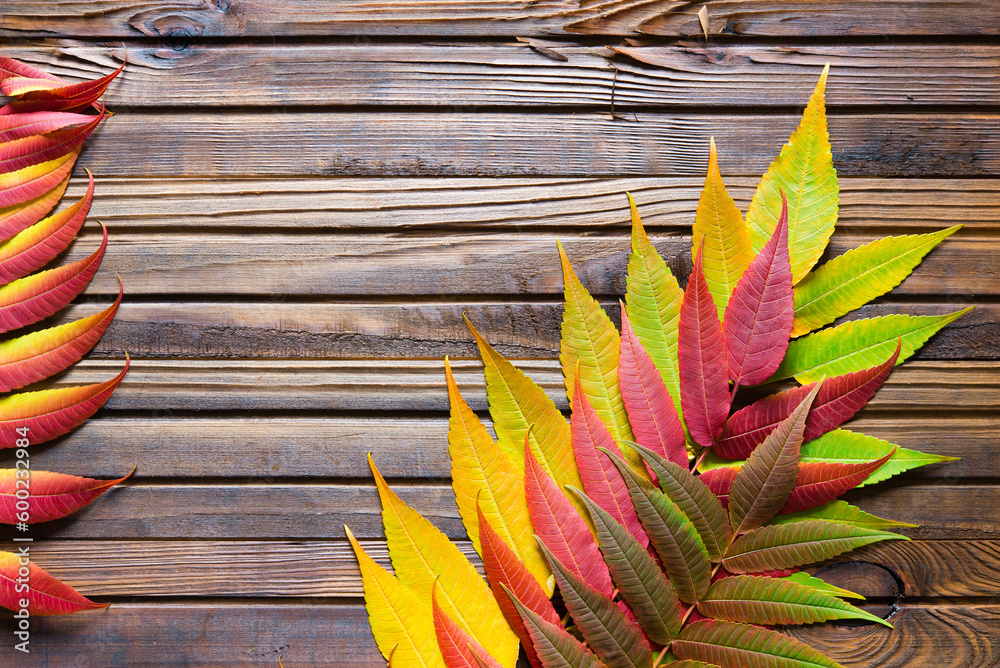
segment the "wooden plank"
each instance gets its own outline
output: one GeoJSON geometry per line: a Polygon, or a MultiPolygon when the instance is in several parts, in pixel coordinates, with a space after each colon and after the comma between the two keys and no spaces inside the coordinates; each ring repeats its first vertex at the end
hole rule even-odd
{"type": "MultiPolygon", "coordinates": [[[[91,218],[104,221],[112,231],[182,227],[186,229],[299,230],[422,230],[426,229],[463,230],[509,229],[525,231],[556,227],[585,231],[626,230],[629,218],[625,192],[631,192],[637,200],[644,224],[651,233],[662,227],[681,232],[691,228],[704,177],[561,178],[551,177],[482,178],[405,177],[401,178],[287,178],[248,179],[227,177],[199,178],[116,177],[97,174],[91,218]]],[[[973,179],[876,179],[840,177],[839,231],[863,227],[866,233],[922,232],[962,224],[973,234],[1000,228],[1000,181],[973,179]]],[[[724,165],[727,187],[740,209],[746,212],[759,179],[730,176],[732,165],[724,165]]],[[[65,200],[83,197],[87,178],[81,173],[71,181],[65,200]]]]}
{"type": "MultiPolygon", "coordinates": [[[[702,32],[692,5],[671,0],[615,0],[598,4],[547,0],[527,4],[513,0],[494,0],[482,3],[406,0],[394,3],[389,21],[385,4],[377,0],[335,0],[302,2],[293,7],[273,0],[245,3],[232,0],[174,0],[166,3],[147,0],[22,0],[7,11],[0,37],[55,36],[106,37],[171,36],[177,48],[183,48],[186,39],[199,36],[258,37],[348,35],[371,36],[426,35],[552,35],[567,34],[697,36],[702,32]]],[[[921,35],[998,35],[1000,26],[990,0],[944,0],[929,3],[921,0],[855,0],[833,3],[822,0],[716,0],[711,3],[710,26],[712,34],[785,37],[921,35]]]]}
{"type": "MultiPolygon", "coordinates": [[[[32,559],[52,575],[70,583],[88,597],[101,598],[126,596],[161,597],[362,597],[363,591],[355,555],[347,541],[131,541],[111,540],[96,542],[53,540],[31,544],[32,559]]],[[[934,598],[964,596],[979,597],[1000,595],[995,573],[1000,561],[1000,540],[941,541],[882,542],[847,553],[833,563],[822,564],[809,568],[829,581],[849,587],[861,564],[870,564],[899,579],[906,597],[934,598]]],[[[391,567],[385,540],[363,540],[364,550],[387,569],[391,567]]],[[[470,542],[462,540],[456,545],[482,572],[481,563],[470,542]]],[[[894,591],[858,592],[870,597],[896,596],[894,591]]],[[[0,544],[0,549],[16,549],[16,543],[0,544]]]]}
{"type": "MultiPolygon", "coordinates": [[[[404,43],[276,45],[195,43],[179,51],[145,42],[128,45],[128,68],[110,87],[106,98],[110,107],[181,107],[295,105],[310,106],[371,105],[463,107],[585,106],[609,108],[613,99],[616,111],[632,106],[803,106],[824,64],[832,64],[825,102],[832,109],[842,105],[950,105],[975,106],[1000,104],[1000,47],[993,45],[908,45],[878,46],[717,44],[708,46],[698,42],[668,46],[612,48],[548,40],[544,45],[567,59],[559,62],[522,42],[431,44],[404,43]],[[757,92],[762,89],[769,91],[765,101],[757,92]]],[[[3,53],[70,80],[95,78],[117,67],[120,49],[69,41],[3,49],[3,53]]]]}
{"type": "MultiPolygon", "coordinates": [[[[639,112],[617,119],[606,113],[557,114],[386,112],[343,111],[287,113],[280,108],[265,113],[229,112],[118,113],[96,132],[78,163],[99,175],[249,176],[254,175],[441,176],[573,176],[704,175],[710,135],[719,143],[719,158],[729,172],[755,176],[764,172],[799,123],[798,115],[721,115],[639,112]]],[[[834,161],[839,173],[846,176],[997,176],[1000,172],[1000,116],[994,114],[953,113],[947,114],[850,114],[830,117],[834,161]]]]}
{"type": "MultiPolygon", "coordinates": [[[[359,537],[374,538],[383,536],[381,508],[373,481],[369,477],[355,484],[258,482],[250,484],[197,484],[123,483],[70,518],[33,526],[31,535],[37,539],[63,538],[164,539],[343,539],[345,523],[359,537]]],[[[920,524],[920,528],[900,529],[900,533],[919,539],[996,539],[1000,530],[1000,516],[985,511],[1000,506],[1000,486],[983,484],[910,484],[903,480],[898,486],[886,485],[851,491],[843,498],[876,515],[920,524]]],[[[390,482],[399,496],[451,538],[463,538],[465,534],[450,485],[425,483],[404,479],[390,482]]],[[[0,536],[9,540],[17,532],[11,527],[3,527],[0,536]]]]}
{"type": "MultiPolygon", "coordinates": [[[[120,275],[130,295],[235,295],[386,297],[463,295],[474,296],[562,295],[563,283],[556,244],[560,239],[580,279],[594,295],[624,295],[630,245],[628,234],[576,237],[562,234],[528,234],[507,232],[487,235],[451,234],[280,235],[212,234],[114,234],[89,294],[118,295],[120,275]]],[[[897,299],[904,295],[987,297],[1000,295],[1000,239],[959,233],[933,250],[901,285],[890,294],[897,299]]],[[[691,236],[673,235],[652,240],[679,280],[685,282],[691,266],[691,236]]],[[[835,257],[880,237],[837,234],[827,248],[827,257],[835,257]]],[[[93,253],[100,244],[96,225],[75,243],[64,261],[74,261],[93,253]]]]}
{"type": "MultiPolygon", "coordinates": [[[[121,476],[133,465],[139,465],[134,478],[204,477],[215,478],[273,477],[284,479],[322,477],[366,478],[370,474],[364,454],[372,452],[384,476],[441,479],[451,476],[447,447],[447,416],[418,418],[393,416],[369,417],[199,417],[178,415],[176,411],[161,408],[151,417],[122,417],[110,410],[99,419],[92,420],[51,447],[39,448],[32,453],[32,465],[37,469],[108,478],[121,476]]],[[[955,416],[929,416],[900,407],[890,414],[884,410],[865,410],[845,428],[887,440],[900,446],[963,459],[913,470],[905,479],[963,479],[996,478],[992,465],[1000,419],[985,412],[955,416]]],[[[469,395],[481,404],[480,391],[470,387],[469,395]]]]}

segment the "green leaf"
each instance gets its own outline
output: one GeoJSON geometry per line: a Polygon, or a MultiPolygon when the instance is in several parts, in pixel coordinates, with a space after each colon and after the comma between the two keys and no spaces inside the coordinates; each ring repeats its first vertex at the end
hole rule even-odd
{"type": "Polygon", "coordinates": [[[823,71],[798,127],[762,179],[747,213],[746,221],[755,251],[759,252],[773,233],[782,210],[782,192],[788,198],[789,249],[794,283],[799,282],[815,264],[823,253],[837,221],[839,189],[836,171],[833,166],[825,112],[824,94],[829,65],[823,71]]]}
{"type": "Polygon", "coordinates": [[[756,573],[799,566],[824,560],[868,544],[885,540],[910,540],[903,536],[892,533],[861,528],[841,523],[822,521],[802,521],[769,525],[755,529],[736,539],[722,562],[725,569],[734,574],[756,573]]]}
{"type": "Polygon", "coordinates": [[[540,542],[567,608],[591,650],[610,668],[652,668],[652,650],[638,627],[626,617],[624,613],[614,602],[586,583],[567,568],[540,542]]]}
{"type": "Polygon", "coordinates": [[[682,659],[692,659],[715,663],[725,668],[844,668],[837,663],[801,642],[779,633],[758,627],[725,621],[705,620],[696,622],[685,628],[681,635],[671,646],[671,651],[682,659]]]}
{"type": "Polygon", "coordinates": [[[571,487],[571,491],[579,497],[588,511],[596,529],[598,542],[615,584],[625,602],[634,613],[639,624],[651,640],[662,645],[668,645],[680,631],[683,614],[679,599],[669,581],[649,554],[630,532],[581,491],[571,487]]]}
{"type": "Polygon", "coordinates": [[[792,341],[781,364],[769,381],[793,377],[803,385],[826,377],[837,376],[873,367],[889,358],[895,350],[898,338],[902,337],[902,346],[897,365],[912,355],[931,336],[946,325],[973,309],[969,307],[956,312],[935,316],[912,316],[899,314],[846,322],[836,327],[816,332],[792,341]]]}
{"type": "Polygon", "coordinates": [[[889,442],[871,436],[842,429],[836,429],[803,445],[801,453],[803,463],[810,462],[862,463],[883,457],[896,449],[894,454],[888,461],[869,476],[859,487],[880,482],[900,473],[923,466],[948,461],[954,461],[960,458],[926,453],[899,447],[889,442]]]}
{"type": "Polygon", "coordinates": [[[792,336],[796,337],[823,326],[878,297],[890,291],[909,275],[931,249],[963,226],[958,225],[933,233],[884,238],[849,251],[821,266],[806,276],[794,289],[795,313],[792,336]]]}
{"type": "Polygon", "coordinates": [[[708,487],[687,469],[667,460],[653,450],[635,443],[625,442],[624,445],[633,449],[641,455],[656,477],[661,489],[678,507],[693,524],[702,539],[711,561],[715,562],[720,561],[733,533],[728,522],[728,517],[719,500],[708,487]]]}
{"type": "Polygon", "coordinates": [[[517,610],[529,634],[537,655],[544,668],[603,668],[598,660],[585,646],[559,626],[547,621],[519,601],[506,586],[501,584],[504,590],[517,610]]]}
{"type": "Polygon", "coordinates": [[[798,572],[791,575],[779,578],[779,579],[796,583],[814,590],[822,592],[843,598],[851,598],[865,600],[864,596],[828,583],[819,578],[810,575],[804,572],[798,572]]]}
{"type": "Polygon", "coordinates": [[[698,612],[707,617],[735,622],[764,625],[789,624],[808,624],[836,619],[861,619],[878,623],[892,628],[891,624],[883,619],[855,607],[827,593],[791,581],[759,576],[735,576],[722,579],[714,583],[704,599],[698,603],[698,612]]]}
{"type": "Polygon", "coordinates": [[[628,263],[626,302],[627,316],[636,335],[659,371],[668,390],[679,418],[684,426],[680,402],[680,390],[677,346],[679,313],[684,294],[666,263],[649,241],[641,222],[633,198],[629,195],[632,220],[631,244],[632,248],[628,263]]]}
{"type": "Polygon", "coordinates": [[[808,510],[778,516],[770,521],[771,525],[795,523],[811,520],[817,520],[828,521],[860,528],[877,530],[892,528],[914,528],[918,525],[880,518],[865,512],[853,506],[842,500],[836,500],[808,510]]]}

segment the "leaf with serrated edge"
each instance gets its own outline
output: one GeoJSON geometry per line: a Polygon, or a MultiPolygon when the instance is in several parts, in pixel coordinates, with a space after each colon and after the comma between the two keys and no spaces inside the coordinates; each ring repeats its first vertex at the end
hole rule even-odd
{"type": "Polygon", "coordinates": [[[775,228],[782,208],[782,192],[788,198],[789,245],[793,283],[798,283],[822,256],[837,221],[839,189],[836,171],[833,166],[825,112],[824,94],[829,65],[824,70],[797,129],[763,177],[748,210],[746,222],[754,248],[757,252],[763,247],[775,228]]]}
{"type": "Polygon", "coordinates": [[[597,530],[597,536],[602,553],[622,597],[649,638],[656,643],[666,646],[679,633],[683,614],[681,605],[669,581],[649,554],[624,527],[578,489],[570,488],[584,502],[597,530]]]}
{"type": "Polygon", "coordinates": [[[670,648],[680,658],[700,660],[715,663],[725,668],[844,668],[837,663],[802,642],[774,631],[754,626],[731,622],[711,620],[692,622],[670,648]]]}
{"type": "Polygon", "coordinates": [[[516,659],[518,648],[518,639],[510,629],[488,587],[468,560],[448,538],[431,523],[403,502],[388,486],[378,471],[370,454],[368,459],[376,482],[383,508],[382,516],[389,552],[397,578],[414,592],[417,597],[429,601],[435,580],[440,586],[439,601],[443,610],[467,633],[474,637],[493,656],[504,665],[512,665],[516,659]]]}
{"type": "Polygon", "coordinates": [[[500,664],[490,657],[478,642],[459,627],[448,615],[443,612],[437,602],[438,585],[432,587],[432,615],[436,639],[445,664],[449,668],[478,668],[478,664],[473,653],[476,652],[482,656],[490,668],[501,668],[500,664]]]}
{"type": "Polygon", "coordinates": [[[31,443],[36,444],[48,441],[68,432],[94,414],[110,397],[125,376],[130,366],[130,360],[127,352],[125,368],[113,379],[97,384],[14,394],[0,398],[0,447],[13,447],[19,436],[17,430],[27,428],[30,434],[31,443]]]}
{"type": "Polygon", "coordinates": [[[819,328],[887,293],[902,282],[935,246],[962,227],[958,225],[936,232],[924,234],[884,238],[851,250],[817,268],[803,279],[795,288],[795,321],[791,335],[797,337],[819,328]]]}
{"type": "Polygon", "coordinates": [[[523,447],[525,436],[530,437],[546,470],[562,485],[580,484],[572,449],[569,425],[550,397],[528,377],[493,349],[468,320],[464,319],[475,339],[483,361],[491,416],[500,446],[517,466],[523,470],[523,447]]]}
{"type": "Polygon", "coordinates": [[[782,421],[753,453],[734,479],[729,498],[729,509],[730,523],[735,533],[740,534],[760,526],[779,512],[793,492],[799,466],[801,445],[807,414],[822,384],[818,384],[802,401],[789,417],[782,421]]]}
{"type": "Polygon", "coordinates": [[[37,112],[0,116],[0,144],[23,138],[47,133],[66,128],[85,124],[93,121],[94,116],[86,114],[52,111],[41,111],[37,112]]]}
{"type": "Polygon", "coordinates": [[[519,637],[532,666],[539,668],[538,658],[535,654],[530,636],[518,612],[503,590],[513,591],[520,601],[544,619],[554,624],[560,623],[560,619],[549,598],[552,592],[547,582],[545,591],[527,570],[510,547],[503,541],[480,511],[478,515],[480,525],[479,534],[481,538],[483,566],[493,595],[512,629],[519,637]]]}
{"type": "Polygon", "coordinates": [[[757,528],[738,538],[729,549],[722,565],[728,571],[735,574],[760,572],[783,568],[790,568],[825,560],[864,545],[886,540],[910,540],[898,534],[861,528],[835,522],[819,521],[805,521],[770,525],[757,528]]]}
{"type": "MultiPolygon", "coordinates": [[[[576,396],[571,419],[573,446],[582,482],[582,487],[590,497],[628,529],[645,548],[648,544],[648,538],[643,530],[631,501],[627,486],[615,465],[607,458],[599,454],[597,450],[618,451],[617,446],[601,420],[591,406],[585,394],[581,393],[576,396]]],[[[575,391],[580,392],[579,381],[575,391]]]]}
{"type": "Polygon", "coordinates": [[[71,170],[66,170],[61,181],[50,183],[51,189],[43,192],[35,197],[14,205],[0,208],[0,239],[7,240],[40,221],[57,205],[68,186],[71,170]]]}
{"type": "Polygon", "coordinates": [[[602,664],[584,645],[558,625],[547,621],[524,605],[508,590],[506,594],[521,616],[523,622],[529,633],[536,653],[543,668],[603,668],[602,664]]]}
{"type": "MultiPolygon", "coordinates": [[[[50,84],[49,88],[67,85],[68,82],[29,64],[7,57],[0,57],[0,83],[5,83],[9,80],[15,78],[25,78],[41,80],[50,84]]],[[[4,95],[12,95],[14,92],[5,92],[9,89],[2,88],[4,95]]]]}
{"type": "Polygon", "coordinates": [[[628,619],[623,611],[609,598],[602,594],[576,575],[553,556],[542,543],[543,552],[547,558],[565,604],[588,646],[608,668],[652,668],[652,651],[638,626],[628,619]]]}
{"type": "Polygon", "coordinates": [[[0,245],[0,285],[20,278],[42,267],[64,250],[72,241],[83,224],[89,210],[94,190],[93,176],[88,174],[89,180],[87,191],[82,199],[69,207],[45,219],[18,233],[12,238],[0,245]]]}
{"type": "Polygon", "coordinates": [[[804,572],[798,572],[791,575],[785,576],[777,579],[793,582],[812,589],[816,591],[824,592],[842,598],[849,598],[865,600],[864,596],[828,583],[819,578],[815,577],[804,572]]]}
{"type": "Polygon", "coordinates": [[[791,342],[784,359],[770,380],[794,377],[799,383],[809,383],[825,376],[834,376],[858,371],[872,366],[889,357],[901,337],[902,343],[897,365],[906,360],[937,331],[973,309],[968,307],[959,311],[938,316],[912,316],[899,314],[846,322],[838,326],[812,333],[791,342]]]}
{"type": "Polygon", "coordinates": [[[619,334],[608,316],[575,275],[562,246],[557,244],[562,264],[564,287],[564,311],[561,329],[560,360],[571,405],[576,401],[575,388],[578,377],[584,393],[616,441],[634,440],[618,384],[617,373],[620,342],[619,334]]]}
{"type": "Polygon", "coordinates": [[[30,472],[30,476],[22,479],[19,475],[22,469],[0,469],[0,523],[13,525],[21,521],[31,524],[50,521],[64,517],[91,503],[113,487],[127,479],[132,473],[115,480],[100,480],[58,473],[34,470],[30,472]],[[19,489],[18,480],[29,485],[30,494],[27,500],[29,507],[27,520],[21,520],[16,506],[21,498],[16,495],[19,489]]]}
{"type": "Polygon", "coordinates": [[[68,154],[50,161],[32,166],[9,173],[0,173],[0,207],[11,207],[40,198],[48,191],[59,186],[62,181],[68,177],[80,153],[79,149],[68,154]]]}
{"type": "Polygon", "coordinates": [[[692,257],[697,256],[699,249],[704,248],[703,257],[705,277],[718,310],[719,319],[722,319],[730,297],[739,280],[753,259],[754,253],[743,217],[724,185],[719,169],[714,138],[710,138],[710,153],[706,179],[697,207],[695,220],[692,230],[692,257]]]}
{"type": "Polygon", "coordinates": [[[126,64],[123,60],[122,65],[112,73],[96,79],[52,88],[39,89],[23,93],[20,98],[9,103],[0,109],[0,115],[41,111],[80,111],[95,103],[104,93],[108,86],[121,72],[126,64]]]}
{"type": "Polygon", "coordinates": [[[711,562],[703,541],[695,526],[668,496],[643,479],[623,461],[606,453],[620,471],[628,486],[633,505],[671,583],[680,599],[686,603],[694,603],[708,590],[711,577],[711,562]]]}
{"type": "Polygon", "coordinates": [[[841,500],[837,500],[809,510],[786,515],[779,515],[768,523],[772,525],[794,523],[812,520],[822,520],[867,529],[914,528],[919,525],[881,518],[863,511],[841,500]]]}
{"type": "Polygon", "coordinates": [[[566,566],[609,598],[614,588],[607,567],[602,559],[593,535],[584,520],[567,497],[541,466],[530,449],[526,449],[525,488],[530,517],[535,532],[566,566]]]}
{"type": "Polygon", "coordinates": [[[107,116],[100,113],[85,125],[59,130],[42,135],[35,135],[0,144],[0,172],[8,173],[52,160],[79,149],[89,136],[107,116]]]}
{"type": "Polygon", "coordinates": [[[106,608],[109,604],[96,603],[86,598],[77,591],[49,574],[31,561],[27,566],[28,571],[27,578],[31,585],[27,591],[19,590],[18,579],[24,580],[19,573],[21,566],[17,553],[0,551],[0,606],[13,611],[23,609],[19,602],[26,598],[29,602],[27,609],[31,616],[65,615],[85,610],[106,608]]]}
{"type": "Polygon", "coordinates": [[[693,269],[686,287],[678,321],[678,361],[680,377],[680,395],[683,415],[692,440],[704,447],[711,447],[712,443],[720,434],[727,417],[732,397],[729,392],[727,354],[722,327],[702,270],[702,257],[700,252],[695,258],[693,269]]]}
{"type": "Polygon", "coordinates": [[[345,526],[345,532],[352,546],[360,567],[365,596],[365,603],[374,637],[381,654],[394,665],[428,668],[447,668],[437,644],[431,614],[430,599],[422,600],[412,591],[368,556],[358,543],[350,529],[345,526]]]}
{"type": "Polygon", "coordinates": [[[719,501],[706,484],[693,475],[687,468],[665,460],[656,453],[639,445],[626,442],[626,445],[638,451],[657,478],[660,488],[678,507],[693,524],[702,539],[711,561],[721,560],[724,549],[728,545],[731,533],[727,515],[719,501]]]}
{"type": "Polygon", "coordinates": [[[636,442],[655,451],[667,459],[681,466],[686,466],[688,462],[685,436],[672,399],[659,373],[632,328],[625,309],[622,308],[622,330],[618,372],[621,391],[636,442]]]}
{"type": "Polygon", "coordinates": [[[878,623],[892,628],[891,624],[881,618],[859,609],[831,595],[791,581],[765,577],[739,575],[722,579],[714,583],[703,600],[698,603],[698,611],[707,617],[734,622],[765,625],[808,624],[837,619],[861,619],[878,623]]]}
{"type": "Polygon", "coordinates": [[[547,565],[532,536],[531,523],[526,501],[523,474],[499,448],[479,419],[466,403],[459,392],[447,357],[445,367],[450,407],[449,430],[448,436],[453,488],[458,508],[469,537],[477,551],[482,555],[479,537],[478,506],[540,584],[546,583],[550,575],[547,565]]]}
{"type": "Polygon", "coordinates": [[[730,298],[723,320],[723,328],[728,360],[729,377],[737,386],[764,383],[779,365],[787,347],[794,315],[792,285],[788,255],[787,220],[787,203],[782,199],[782,215],[772,236],[753,260],[738,282],[730,298]]]}
{"type": "Polygon", "coordinates": [[[685,417],[681,414],[679,373],[677,356],[678,334],[678,320],[684,292],[680,290],[677,281],[663,259],[649,241],[641,222],[634,200],[629,193],[632,224],[631,237],[631,252],[629,256],[626,286],[626,312],[635,333],[657,368],[667,388],[683,426],[685,417]]]}
{"type": "Polygon", "coordinates": [[[894,453],[890,452],[883,457],[873,461],[854,463],[819,462],[800,465],[795,487],[790,497],[779,514],[786,514],[810,509],[835,499],[847,491],[856,487],[870,475],[887,462],[894,453]]]}
{"type": "Polygon", "coordinates": [[[842,429],[836,429],[802,446],[802,462],[833,462],[849,464],[862,462],[878,457],[891,456],[885,464],[877,469],[857,486],[860,487],[880,482],[906,471],[922,466],[948,461],[954,461],[960,458],[930,454],[899,447],[891,443],[871,436],[842,429]]]}

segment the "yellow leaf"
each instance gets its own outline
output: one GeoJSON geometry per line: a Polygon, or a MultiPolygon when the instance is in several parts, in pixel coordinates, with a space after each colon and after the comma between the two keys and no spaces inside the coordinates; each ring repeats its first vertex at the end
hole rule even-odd
{"type": "Polygon", "coordinates": [[[488,587],[468,560],[446,536],[390,490],[369,455],[369,462],[375,478],[383,508],[383,521],[389,552],[397,578],[413,592],[421,602],[422,609],[430,603],[435,580],[439,586],[438,602],[443,611],[479,643],[504,666],[514,666],[518,652],[518,638],[511,630],[488,587]]]}
{"type": "Polygon", "coordinates": [[[349,528],[344,527],[358,560],[363,582],[366,606],[376,643],[383,656],[395,665],[434,668],[447,668],[437,644],[431,613],[430,600],[422,601],[408,588],[370,558],[360,546],[349,528]]]}
{"type": "Polygon", "coordinates": [[[740,212],[725,187],[719,170],[715,143],[713,137],[710,142],[709,164],[704,187],[698,205],[692,233],[692,257],[696,257],[699,249],[703,245],[703,270],[721,319],[735,286],[754,256],[749,234],[740,212]]]}
{"type": "Polygon", "coordinates": [[[827,64],[808,104],[800,124],[762,179],[747,213],[747,223],[754,248],[758,253],[773,232],[782,209],[781,192],[785,193],[788,203],[789,247],[794,283],[798,283],[810,270],[822,255],[832,233],[837,219],[839,190],[836,171],[833,166],[825,110],[824,93],[829,68],[827,64]]]}
{"type": "MultiPolygon", "coordinates": [[[[551,573],[534,537],[526,500],[523,474],[493,440],[480,420],[469,407],[460,394],[449,364],[446,357],[445,366],[451,411],[449,422],[449,449],[452,465],[452,484],[460,514],[470,539],[477,552],[481,553],[477,500],[481,509],[499,535],[514,551],[538,583],[545,589],[551,573]]],[[[547,595],[552,595],[552,590],[546,590],[547,595]]]]}

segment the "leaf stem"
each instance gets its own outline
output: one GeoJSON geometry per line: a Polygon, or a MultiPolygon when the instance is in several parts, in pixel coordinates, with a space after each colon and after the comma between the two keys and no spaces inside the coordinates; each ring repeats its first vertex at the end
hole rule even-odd
{"type": "Polygon", "coordinates": [[[707,455],[710,449],[708,448],[704,448],[695,462],[691,472],[695,472],[701,464],[707,455]]]}
{"type": "Polygon", "coordinates": [[[660,662],[665,654],[669,648],[669,644],[660,651],[652,665],[652,668],[656,668],[659,666],[660,662]]]}

